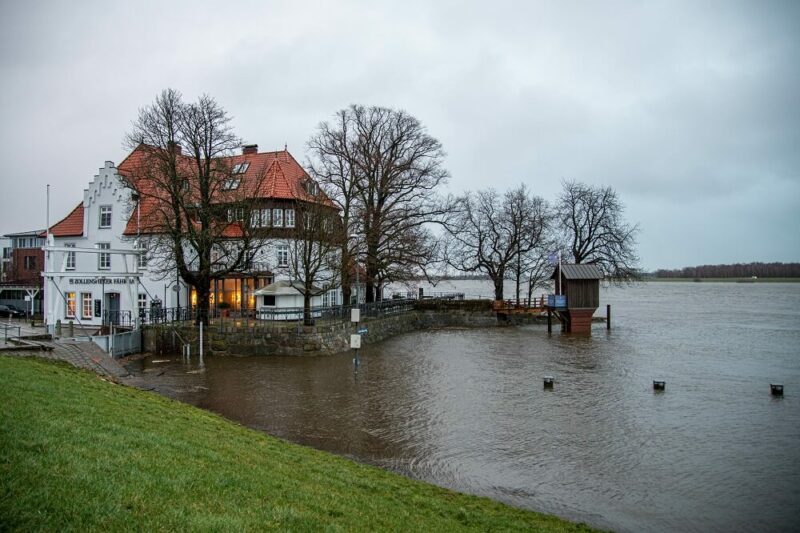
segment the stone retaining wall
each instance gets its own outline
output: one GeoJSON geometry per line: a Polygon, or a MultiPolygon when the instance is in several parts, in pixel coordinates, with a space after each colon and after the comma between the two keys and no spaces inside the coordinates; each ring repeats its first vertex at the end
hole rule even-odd
{"type": "MultiPolygon", "coordinates": [[[[261,322],[237,323],[232,322],[211,325],[204,333],[204,351],[209,354],[239,356],[268,355],[297,356],[313,356],[339,353],[349,349],[350,337],[355,328],[352,323],[338,322],[312,326],[282,325],[261,322]]],[[[359,328],[367,328],[369,333],[362,335],[362,345],[373,344],[404,333],[422,330],[448,328],[503,327],[537,320],[529,317],[497,318],[488,303],[456,302],[423,305],[415,311],[366,318],[359,324],[359,328]]],[[[186,342],[192,345],[192,352],[197,353],[199,341],[197,327],[188,326],[177,329],[166,326],[154,326],[146,329],[144,338],[145,350],[155,353],[163,352],[180,351],[181,342],[175,337],[175,332],[186,342]]]]}

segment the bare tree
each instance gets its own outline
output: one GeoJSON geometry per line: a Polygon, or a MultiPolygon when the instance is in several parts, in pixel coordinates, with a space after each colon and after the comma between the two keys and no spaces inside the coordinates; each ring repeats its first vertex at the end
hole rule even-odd
{"type": "Polygon", "coordinates": [[[341,218],[342,238],[339,243],[339,272],[342,290],[343,302],[349,304],[351,300],[352,273],[355,267],[356,246],[360,243],[348,238],[356,231],[354,220],[357,198],[356,192],[358,183],[355,173],[356,163],[355,154],[357,150],[358,134],[352,127],[352,120],[347,109],[337,112],[332,123],[324,122],[319,125],[317,133],[308,141],[310,156],[307,166],[311,175],[321,184],[330,199],[338,209],[341,218]]]}
{"type": "Polygon", "coordinates": [[[633,280],[639,278],[638,259],[636,252],[636,236],[639,230],[638,225],[629,226],[623,219],[624,207],[612,187],[592,186],[572,181],[565,181],[556,206],[558,219],[567,251],[575,264],[592,263],[600,267],[608,278],[617,281],[633,280]]]}
{"type": "MultiPolygon", "coordinates": [[[[318,132],[309,143],[314,160],[310,165],[311,171],[341,207],[348,232],[362,235],[361,249],[364,253],[366,301],[374,301],[379,284],[391,281],[402,281],[425,270],[435,251],[435,242],[425,225],[439,220],[448,208],[435,194],[435,189],[446,181],[448,174],[442,165],[444,154],[440,142],[428,134],[422,124],[415,118],[404,112],[381,107],[367,107],[354,105],[337,113],[335,126],[325,123],[321,124],[318,132]]],[[[353,249],[346,244],[342,248],[343,280],[347,278],[353,249]]]]}
{"type": "Polygon", "coordinates": [[[125,142],[133,152],[120,166],[120,171],[136,194],[138,205],[132,206],[141,212],[141,225],[139,230],[149,238],[149,269],[165,274],[176,273],[197,292],[197,321],[208,322],[210,286],[213,280],[247,270],[255,252],[263,243],[262,235],[250,223],[250,215],[266,170],[235,165],[231,159],[241,142],[231,129],[229,116],[211,97],[203,96],[194,103],[186,103],[179,92],[168,88],[162,92],[151,105],[141,110],[125,142]]]}
{"type": "Polygon", "coordinates": [[[342,225],[336,208],[322,192],[318,191],[308,201],[298,205],[298,222],[295,230],[288,241],[289,254],[287,272],[291,280],[296,282],[304,297],[304,325],[313,325],[312,308],[312,297],[321,293],[326,285],[335,286],[339,278],[340,268],[339,254],[341,243],[344,238],[342,225]]]}
{"type": "Polygon", "coordinates": [[[485,272],[493,282],[496,301],[504,298],[504,282],[517,267],[519,274],[518,279],[522,278],[522,267],[525,257],[541,247],[545,241],[548,228],[547,203],[531,193],[522,185],[502,196],[492,189],[469,193],[458,199],[456,211],[449,218],[446,225],[447,230],[446,261],[456,269],[466,272],[485,272]]]}

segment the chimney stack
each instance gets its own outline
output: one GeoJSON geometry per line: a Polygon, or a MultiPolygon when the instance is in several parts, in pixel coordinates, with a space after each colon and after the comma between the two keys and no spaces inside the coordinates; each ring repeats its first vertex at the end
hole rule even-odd
{"type": "Polygon", "coordinates": [[[182,155],[182,147],[177,143],[173,141],[168,141],[167,146],[169,154],[170,153],[174,153],[178,155],[182,155]]]}
{"type": "Polygon", "coordinates": [[[243,155],[254,154],[258,153],[258,145],[256,144],[249,144],[247,145],[243,145],[242,148],[242,153],[243,155]]]}

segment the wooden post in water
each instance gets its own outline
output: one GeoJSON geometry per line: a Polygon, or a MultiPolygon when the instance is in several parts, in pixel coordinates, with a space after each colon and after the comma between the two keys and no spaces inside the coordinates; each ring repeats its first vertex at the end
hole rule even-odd
{"type": "Polygon", "coordinates": [[[549,308],[547,314],[547,319],[548,333],[552,333],[552,312],[549,308]]]}
{"type": "Polygon", "coordinates": [[[610,330],[611,328],[611,308],[610,304],[607,304],[607,330],[610,330]]]}

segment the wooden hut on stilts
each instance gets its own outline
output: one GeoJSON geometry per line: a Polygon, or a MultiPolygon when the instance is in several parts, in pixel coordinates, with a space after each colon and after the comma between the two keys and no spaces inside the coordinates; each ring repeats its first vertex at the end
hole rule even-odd
{"type": "Polygon", "coordinates": [[[555,286],[556,294],[548,296],[548,315],[554,315],[561,321],[563,330],[572,333],[586,333],[591,334],[592,316],[599,306],[599,282],[604,277],[600,268],[592,264],[560,264],[550,277],[556,281],[555,286]]]}

